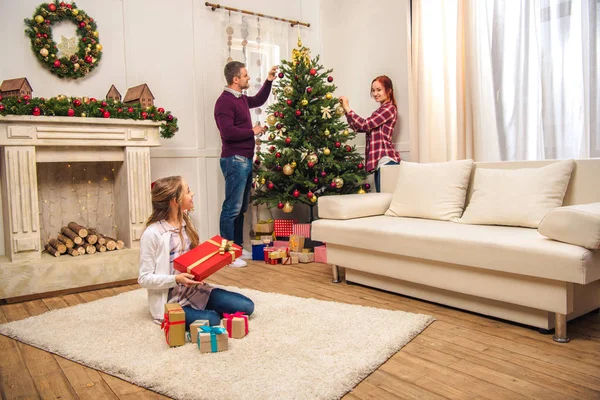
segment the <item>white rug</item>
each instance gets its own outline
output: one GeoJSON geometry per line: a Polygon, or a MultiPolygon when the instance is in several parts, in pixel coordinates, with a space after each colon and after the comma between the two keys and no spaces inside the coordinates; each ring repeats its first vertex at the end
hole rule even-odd
{"type": "Polygon", "coordinates": [[[0,333],[176,399],[339,399],[434,321],[431,316],[302,298],[247,289],[227,288],[245,294],[256,303],[255,313],[250,319],[250,334],[242,339],[229,339],[229,351],[202,355],[194,344],[189,343],[181,347],[169,348],[160,327],[153,322],[147,310],[146,291],[141,289],[92,302],[49,312],[22,320],[0,325],[0,333]]]}

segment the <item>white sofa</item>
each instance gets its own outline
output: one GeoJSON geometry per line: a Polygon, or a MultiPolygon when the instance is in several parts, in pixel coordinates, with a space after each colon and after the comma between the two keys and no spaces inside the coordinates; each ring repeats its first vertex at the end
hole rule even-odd
{"type": "MultiPolygon", "coordinates": [[[[590,250],[580,246],[552,240],[542,235],[534,228],[488,225],[473,225],[437,220],[389,216],[383,215],[389,207],[395,187],[399,165],[382,168],[382,193],[374,193],[324,197],[319,199],[319,219],[313,223],[312,238],[327,243],[327,255],[328,263],[345,268],[345,280],[430,301],[549,330],[555,328],[554,340],[567,342],[566,322],[600,307],[600,250],[590,250]]],[[[576,160],[562,206],[600,202],[600,159],[576,160]]],[[[499,169],[537,168],[549,164],[549,160],[521,162],[474,163],[472,168],[499,169]]],[[[466,197],[466,205],[472,195],[473,171],[466,197]]],[[[578,229],[575,225],[566,229],[578,229]]]]}

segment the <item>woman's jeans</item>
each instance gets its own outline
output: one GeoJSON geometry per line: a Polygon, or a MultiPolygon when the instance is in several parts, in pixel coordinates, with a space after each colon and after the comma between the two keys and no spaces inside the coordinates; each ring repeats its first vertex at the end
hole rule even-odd
{"type": "Polygon", "coordinates": [[[243,236],[244,214],[247,210],[248,206],[252,180],[252,159],[236,155],[230,157],[220,158],[220,165],[225,181],[225,199],[223,203],[220,218],[220,236],[228,240],[232,240],[237,244],[243,246],[243,236]]]}
{"type": "MultiPolygon", "coordinates": [[[[380,168],[379,168],[375,170],[374,175],[375,184],[376,188],[376,192],[379,193],[380,191],[380,168]]],[[[390,161],[385,164],[382,165],[398,165],[399,163],[395,161],[390,161]]]]}
{"type": "Polygon", "coordinates": [[[213,288],[210,295],[208,302],[204,310],[196,310],[189,306],[182,307],[185,313],[185,326],[188,331],[190,324],[197,320],[209,320],[211,326],[218,326],[224,313],[232,314],[239,311],[243,312],[247,315],[251,315],[254,310],[254,303],[244,295],[218,288],[213,288]]]}

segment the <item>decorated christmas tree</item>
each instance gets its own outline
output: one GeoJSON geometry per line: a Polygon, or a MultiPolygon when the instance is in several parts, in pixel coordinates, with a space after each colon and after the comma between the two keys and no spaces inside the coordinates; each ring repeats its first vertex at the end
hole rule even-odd
{"type": "Polygon", "coordinates": [[[367,175],[362,156],[358,154],[354,146],[346,143],[357,135],[350,130],[343,115],[343,110],[334,94],[336,87],[333,83],[332,70],[319,65],[319,56],[311,60],[309,50],[298,39],[298,49],[293,49],[292,61],[283,61],[280,66],[278,85],[272,90],[278,100],[267,108],[268,139],[262,140],[262,151],[257,152],[255,163],[255,191],[252,198],[255,204],[265,204],[269,207],[276,207],[290,213],[295,205],[302,204],[310,206],[312,220],[312,208],[321,196],[357,193],[365,193],[365,179],[367,175]]]}

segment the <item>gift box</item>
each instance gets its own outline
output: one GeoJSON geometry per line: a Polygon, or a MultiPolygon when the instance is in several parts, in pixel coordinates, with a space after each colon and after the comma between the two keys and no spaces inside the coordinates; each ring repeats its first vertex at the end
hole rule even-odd
{"type": "Polygon", "coordinates": [[[310,238],[311,232],[311,224],[309,223],[297,223],[293,225],[292,230],[292,234],[302,236],[306,238],[310,238]]]}
{"type": "Polygon", "coordinates": [[[292,233],[292,229],[294,224],[299,221],[296,219],[275,219],[274,224],[274,234],[278,237],[284,236],[289,237],[292,233]]]}
{"type": "Polygon", "coordinates": [[[264,249],[266,245],[262,240],[253,240],[251,241],[252,249],[252,260],[264,260],[264,249]]]}
{"type": "Polygon", "coordinates": [[[165,337],[168,345],[172,347],[185,345],[185,314],[181,306],[177,303],[167,303],[165,306],[164,318],[160,327],[165,331],[165,337]]]}
{"type": "Polygon", "coordinates": [[[269,258],[269,254],[274,251],[277,250],[273,247],[267,247],[265,246],[263,250],[263,258],[266,264],[267,263],[268,263],[269,258]]]}
{"type": "Polygon", "coordinates": [[[301,263],[307,263],[314,262],[315,260],[315,256],[313,252],[290,252],[290,257],[297,257],[300,264],[301,263]]]}
{"type": "Polygon", "coordinates": [[[260,220],[255,224],[253,226],[253,231],[256,233],[273,233],[274,231],[274,220],[270,219],[266,221],[260,220]]]}
{"type": "Polygon", "coordinates": [[[198,331],[197,345],[201,353],[213,353],[228,350],[228,337],[227,330],[223,327],[201,326],[198,331]]]}
{"type": "Polygon", "coordinates": [[[289,242],[289,250],[292,251],[297,251],[295,252],[301,251],[304,247],[305,237],[294,234],[293,233],[290,237],[289,242]]]}
{"type": "Polygon", "coordinates": [[[326,263],[327,263],[327,261],[326,246],[318,246],[314,248],[315,259],[315,262],[326,263]]]}
{"type": "Polygon", "coordinates": [[[288,248],[289,246],[289,241],[279,240],[275,240],[272,245],[273,247],[278,248],[288,248]]]}
{"type": "Polygon", "coordinates": [[[242,338],[248,334],[249,329],[248,320],[248,316],[241,312],[237,312],[233,314],[224,313],[222,322],[223,322],[226,329],[229,337],[237,339],[242,338]]]}
{"type": "Polygon", "coordinates": [[[198,335],[198,331],[201,326],[210,326],[209,320],[197,320],[190,324],[188,336],[190,342],[192,342],[197,343],[198,335]]]}
{"type": "Polygon", "coordinates": [[[298,264],[299,262],[299,261],[298,257],[290,256],[291,257],[286,257],[282,258],[282,262],[280,262],[284,265],[289,265],[298,264]]]}
{"type": "Polygon", "coordinates": [[[273,259],[269,258],[270,259],[265,260],[265,262],[271,265],[276,265],[280,263],[282,259],[278,258],[273,259]]]}
{"type": "Polygon", "coordinates": [[[178,257],[174,261],[174,268],[178,271],[193,274],[196,281],[202,281],[225,266],[232,262],[242,254],[242,248],[231,241],[228,241],[217,235],[178,257]]]}

